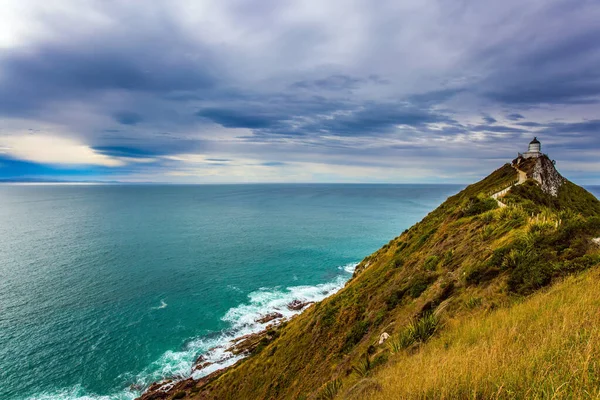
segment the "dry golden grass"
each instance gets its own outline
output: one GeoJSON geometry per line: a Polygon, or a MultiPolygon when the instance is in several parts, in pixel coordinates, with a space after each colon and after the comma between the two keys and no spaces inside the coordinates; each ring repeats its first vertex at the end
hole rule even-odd
{"type": "Polygon", "coordinates": [[[447,399],[510,399],[517,398],[546,399],[600,399],[600,267],[575,277],[571,277],[547,290],[511,307],[497,310],[484,315],[476,315],[466,320],[450,322],[441,336],[427,343],[415,354],[402,353],[393,357],[390,364],[372,377],[382,387],[365,398],[382,399],[405,399],[418,398],[447,399]]]}

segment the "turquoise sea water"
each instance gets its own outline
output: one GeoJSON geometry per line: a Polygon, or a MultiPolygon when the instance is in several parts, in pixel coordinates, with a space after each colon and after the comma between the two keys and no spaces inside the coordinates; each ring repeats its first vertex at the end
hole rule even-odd
{"type": "Polygon", "coordinates": [[[239,334],[256,330],[256,318],[295,299],[318,300],[338,290],[349,277],[353,265],[426,215],[461,186],[441,185],[278,185],[150,186],[121,185],[83,186],[4,186],[0,186],[0,399],[21,399],[132,398],[151,382],[167,377],[187,377],[197,356],[239,334]]]}

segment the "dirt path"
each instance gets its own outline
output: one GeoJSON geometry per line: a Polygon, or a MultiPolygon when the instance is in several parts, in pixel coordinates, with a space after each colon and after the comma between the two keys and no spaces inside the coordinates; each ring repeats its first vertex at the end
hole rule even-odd
{"type": "Polygon", "coordinates": [[[507,194],[510,189],[514,186],[519,185],[523,183],[527,180],[527,174],[523,171],[519,170],[518,168],[513,165],[512,167],[517,171],[518,175],[518,181],[514,184],[513,184],[502,190],[491,195],[491,197],[497,201],[499,207],[501,208],[506,207],[506,204],[505,204],[499,200],[502,197],[507,194]]]}

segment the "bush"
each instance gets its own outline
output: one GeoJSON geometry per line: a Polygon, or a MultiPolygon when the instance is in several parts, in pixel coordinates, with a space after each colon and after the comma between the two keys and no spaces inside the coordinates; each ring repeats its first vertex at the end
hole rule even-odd
{"type": "Polygon", "coordinates": [[[401,289],[393,292],[386,300],[386,302],[387,310],[391,310],[395,308],[402,300],[406,292],[406,289],[401,289]]]}
{"type": "Polygon", "coordinates": [[[173,395],[172,399],[182,399],[186,396],[186,392],[184,391],[178,391],[173,395]]]}
{"type": "Polygon", "coordinates": [[[417,242],[417,247],[421,247],[432,235],[436,232],[437,228],[433,228],[427,232],[420,237],[417,242]]]}
{"type": "Polygon", "coordinates": [[[395,252],[395,254],[399,254],[405,247],[406,249],[407,243],[405,242],[402,242],[398,243],[398,246],[395,252]]]}
{"type": "Polygon", "coordinates": [[[418,298],[430,285],[433,282],[434,278],[420,275],[416,277],[410,282],[409,287],[407,292],[410,296],[414,298],[418,298]]]}
{"type": "Polygon", "coordinates": [[[419,342],[423,342],[427,340],[436,332],[438,325],[439,321],[437,317],[432,313],[428,313],[416,321],[413,321],[409,324],[408,329],[410,333],[413,337],[415,341],[419,342]]]}
{"type": "Polygon", "coordinates": [[[321,323],[323,327],[327,327],[331,326],[335,323],[338,310],[338,307],[334,307],[330,304],[326,304],[328,305],[325,305],[324,309],[321,315],[321,323]]]}
{"type": "Polygon", "coordinates": [[[415,343],[427,341],[430,337],[434,335],[437,330],[439,323],[439,319],[432,313],[427,313],[419,319],[411,321],[396,337],[392,338],[388,341],[388,347],[391,353],[394,354],[399,352],[404,349],[409,347],[415,343]]]}
{"type": "Polygon", "coordinates": [[[352,371],[358,375],[360,377],[366,377],[369,373],[372,367],[370,360],[368,355],[364,355],[366,356],[360,360],[358,364],[352,367],[352,371]]]}
{"type": "Polygon", "coordinates": [[[346,336],[344,344],[342,348],[342,352],[347,352],[351,350],[353,346],[360,342],[369,329],[370,327],[370,321],[366,320],[362,320],[355,324],[350,331],[346,336]]]}
{"type": "Polygon", "coordinates": [[[408,347],[415,343],[414,337],[411,332],[407,329],[403,329],[399,334],[392,338],[388,340],[388,347],[391,353],[395,354],[408,347]]]}
{"type": "Polygon", "coordinates": [[[481,217],[481,221],[487,224],[489,224],[495,221],[495,216],[493,212],[485,212],[481,217]]]}
{"type": "Polygon", "coordinates": [[[371,368],[376,368],[376,367],[384,364],[387,363],[388,359],[388,354],[386,353],[381,353],[374,357],[374,358],[372,362],[371,363],[371,368]]]}
{"type": "Polygon", "coordinates": [[[471,197],[459,212],[458,217],[468,217],[478,215],[491,210],[496,209],[498,205],[496,200],[492,198],[471,197]]]}
{"type": "Polygon", "coordinates": [[[320,400],[333,400],[336,396],[339,391],[342,387],[342,382],[339,378],[329,382],[322,387],[317,398],[320,400]]]}
{"type": "Polygon", "coordinates": [[[438,257],[434,255],[427,258],[424,264],[424,268],[429,271],[435,271],[436,268],[439,262],[439,257],[438,257]]]}
{"type": "Polygon", "coordinates": [[[443,266],[449,266],[451,263],[453,259],[454,255],[454,251],[451,249],[445,253],[442,263],[443,263],[443,266]]]}
{"type": "Polygon", "coordinates": [[[483,263],[477,264],[467,268],[465,271],[465,279],[467,284],[476,285],[491,280],[497,276],[500,272],[500,268],[488,262],[489,263],[483,263]]]}

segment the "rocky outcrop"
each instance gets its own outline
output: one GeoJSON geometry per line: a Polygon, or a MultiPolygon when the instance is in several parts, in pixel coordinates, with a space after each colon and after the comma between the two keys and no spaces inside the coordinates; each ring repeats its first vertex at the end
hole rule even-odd
{"type": "Polygon", "coordinates": [[[294,300],[288,304],[287,307],[289,310],[293,311],[297,311],[301,310],[308,305],[314,303],[313,301],[304,302],[300,300],[294,300]]]}
{"type": "Polygon", "coordinates": [[[565,180],[558,172],[555,167],[553,162],[547,157],[544,156],[537,159],[532,172],[532,178],[539,183],[543,191],[557,197],[559,188],[561,187],[565,180]]]}
{"type": "Polygon", "coordinates": [[[252,333],[238,338],[232,346],[225,351],[227,351],[235,355],[242,354],[249,354],[255,351],[260,345],[265,346],[277,337],[278,333],[275,326],[269,325],[266,329],[257,333],[252,333]]]}
{"type": "Polygon", "coordinates": [[[513,161],[513,166],[526,173],[528,179],[532,179],[539,183],[540,187],[544,192],[553,196],[557,196],[560,188],[566,181],[556,169],[553,161],[549,159],[545,154],[539,157],[526,159],[522,157],[519,157],[513,161]]]}
{"type": "Polygon", "coordinates": [[[283,316],[281,313],[277,312],[271,312],[273,313],[269,313],[258,319],[255,322],[263,324],[274,320],[283,318],[283,316]]]}
{"type": "Polygon", "coordinates": [[[206,384],[214,380],[224,373],[229,368],[225,368],[216,371],[204,377],[197,380],[190,378],[176,382],[162,383],[156,383],[149,387],[147,391],[136,400],[157,400],[178,399],[196,395],[199,398],[206,398],[203,394],[203,389],[206,384]]]}

